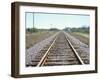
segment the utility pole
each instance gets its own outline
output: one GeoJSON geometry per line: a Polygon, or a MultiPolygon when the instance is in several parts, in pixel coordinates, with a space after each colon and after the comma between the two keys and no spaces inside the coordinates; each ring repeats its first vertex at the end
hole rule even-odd
{"type": "Polygon", "coordinates": [[[34,27],[34,11],[33,13],[33,29],[34,27]]]}
{"type": "Polygon", "coordinates": [[[54,24],[50,24],[51,29],[53,25],[54,24]]]}

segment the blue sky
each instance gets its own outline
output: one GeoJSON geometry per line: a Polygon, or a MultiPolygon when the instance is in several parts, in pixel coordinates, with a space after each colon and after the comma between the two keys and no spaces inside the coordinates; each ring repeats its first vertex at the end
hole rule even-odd
{"type": "Polygon", "coordinates": [[[49,14],[45,13],[33,13],[35,14],[31,13],[26,13],[26,28],[32,28],[33,26],[33,22],[34,24],[34,26],[39,29],[44,29],[55,28],[62,29],[66,27],[81,27],[85,25],[88,26],[90,25],[90,16],[88,15],[77,15],[63,14],[53,14],[47,13],[49,14]]]}

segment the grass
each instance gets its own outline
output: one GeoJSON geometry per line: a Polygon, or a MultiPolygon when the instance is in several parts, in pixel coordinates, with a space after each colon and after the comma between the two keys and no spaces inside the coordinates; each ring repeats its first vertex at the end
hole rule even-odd
{"type": "Polygon", "coordinates": [[[89,33],[85,33],[77,32],[73,32],[76,34],[84,37],[89,38],[89,33]]]}
{"type": "Polygon", "coordinates": [[[56,33],[57,32],[51,31],[38,31],[40,32],[32,33],[26,33],[26,49],[27,49],[33,46],[37,43],[52,35],[56,33]]]}
{"type": "Polygon", "coordinates": [[[82,42],[88,45],[89,45],[89,34],[87,33],[75,32],[70,33],[71,35],[78,39],[82,42]]]}

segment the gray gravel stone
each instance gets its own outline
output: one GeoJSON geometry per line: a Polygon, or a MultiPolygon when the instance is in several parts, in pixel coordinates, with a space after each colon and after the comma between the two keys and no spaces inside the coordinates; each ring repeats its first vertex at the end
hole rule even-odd
{"type": "Polygon", "coordinates": [[[38,54],[46,45],[50,43],[51,40],[52,42],[53,38],[59,33],[57,33],[53,35],[40,42],[36,44],[32,47],[26,50],[26,61],[25,59],[26,63],[27,64],[31,64],[31,60],[35,58],[36,54],[37,56],[38,54]]]}
{"type": "MultiPolygon", "coordinates": [[[[75,45],[79,46],[77,47],[83,52],[79,53],[80,57],[85,56],[85,59],[88,59],[89,62],[89,46],[86,44],[82,42],[78,39],[73,36],[72,36],[69,34],[65,32],[66,36],[68,37],[74,47],[75,45]]],[[[76,48],[76,50],[77,50],[77,49],[76,48]]]]}

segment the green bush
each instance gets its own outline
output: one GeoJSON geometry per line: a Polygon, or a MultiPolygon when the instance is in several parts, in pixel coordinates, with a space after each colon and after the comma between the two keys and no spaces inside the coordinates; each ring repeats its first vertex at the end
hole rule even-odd
{"type": "Polygon", "coordinates": [[[32,33],[37,32],[38,32],[38,29],[34,28],[27,28],[26,32],[27,31],[32,33]]]}
{"type": "Polygon", "coordinates": [[[70,28],[68,27],[64,29],[65,31],[70,32],[80,32],[85,33],[89,33],[89,27],[85,27],[75,28],[70,28]]]}
{"type": "Polygon", "coordinates": [[[50,28],[49,31],[58,31],[60,29],[54,28],[50,28]]]}

